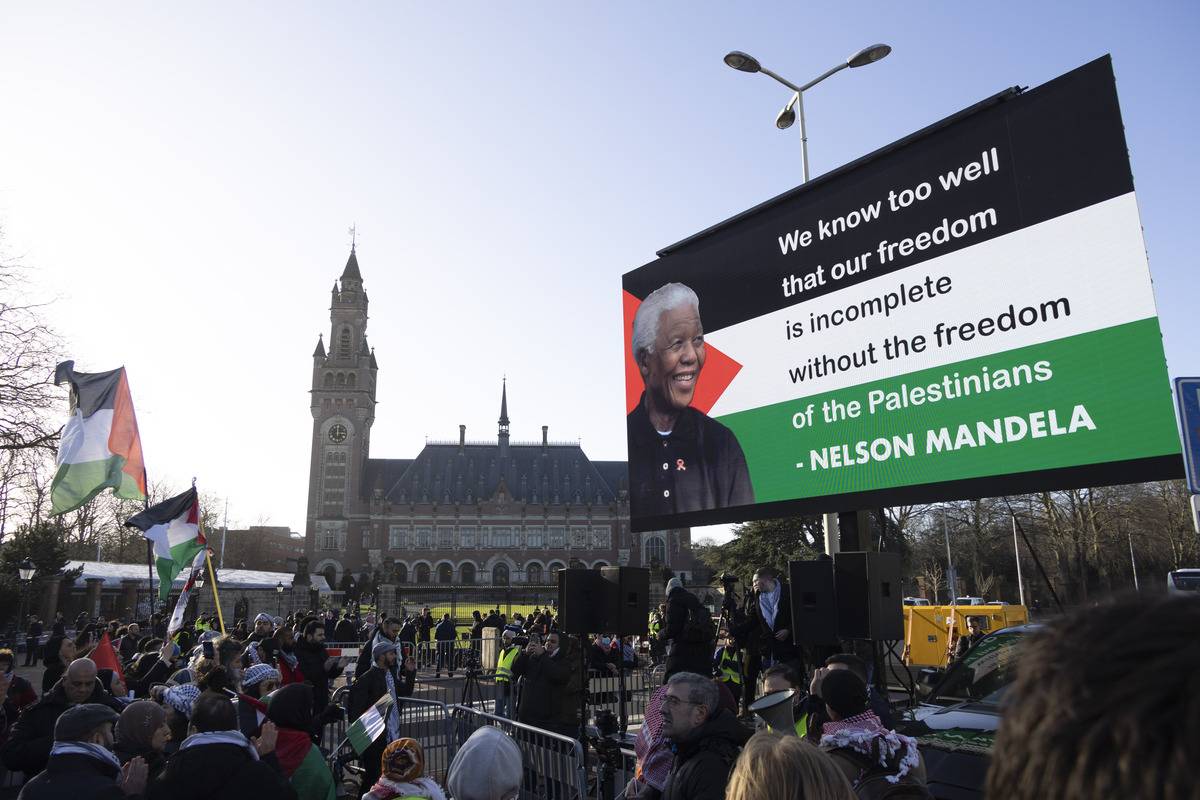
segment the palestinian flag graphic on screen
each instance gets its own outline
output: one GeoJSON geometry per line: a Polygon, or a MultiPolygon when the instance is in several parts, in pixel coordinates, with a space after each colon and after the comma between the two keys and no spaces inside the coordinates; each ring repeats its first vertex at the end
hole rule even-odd
{"type": "Polygon", "coordinates": [[[152,542],[160,582],[159,599],[166,600],[174,580],[181,571],[192,563],[207,544],[199,526],[199,510],[197,490],[193,486],[188,491],[153,506],[127,520],[125,525],[141,530],[146,538],[152,542]]]}
{"type": "Polygon", "coordinates": [[[71,388],[70,418],[63,429],[57,459],[57,469],[52,485],[52,514],[60,514],[79,508],[106,488],[112,488],[116,497],[138,500],[146,498],[145,471],[139,433],[125,368],[99,373],[75,372],[73,360],[58,364],[55,376],[56,384],[69,383],[71,388]]]}

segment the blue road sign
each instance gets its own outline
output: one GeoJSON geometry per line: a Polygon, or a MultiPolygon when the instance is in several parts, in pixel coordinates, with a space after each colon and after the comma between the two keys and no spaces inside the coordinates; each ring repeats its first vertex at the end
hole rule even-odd
{"type": "Polygon", "coordinates": [[[1176,398],[1181,422],[1183,447],[1189,492],[1200,495],[1200,378],[1175,378],[1176,398]]]}

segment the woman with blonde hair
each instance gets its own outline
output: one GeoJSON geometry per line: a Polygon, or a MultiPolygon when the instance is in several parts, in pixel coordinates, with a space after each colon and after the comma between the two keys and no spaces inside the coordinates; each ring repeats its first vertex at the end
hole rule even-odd
{"type": "Polygon", "coordinates": [[[763,731],[754,735],[743,749],[736,762],[727,785],[725,800],[855,800],[855,795],[848,781],[829,756],[801,738],[772,731],[763,731]]]}

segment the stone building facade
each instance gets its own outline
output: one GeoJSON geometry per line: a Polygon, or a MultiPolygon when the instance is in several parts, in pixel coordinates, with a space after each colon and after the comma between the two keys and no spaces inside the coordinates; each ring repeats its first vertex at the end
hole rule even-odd
{"type": "Polygon", "coordinates": [[[457,440],[429,441],[414,459],[383,459],[370,457],[370,431],[375,418],[378,363],[367,339],[368,301],[354,248],[331,293],[329,347],[321,336],[313,354],[311,405],[313,424],[305,550],[313,569],[336,588],[347,573],[357,579],[377,573],[383,582],[394,584],[494,585],[551,584],[557,568],[615,565],[668,567],[688,578],[696,570],[687,529],[630,533],[626,462],[590,460],[578,442],[552,442],[544,425],[538,441],[511,440],[506,387],[502,387],[496,438],[472,442],[460,424],[457,440]]]}

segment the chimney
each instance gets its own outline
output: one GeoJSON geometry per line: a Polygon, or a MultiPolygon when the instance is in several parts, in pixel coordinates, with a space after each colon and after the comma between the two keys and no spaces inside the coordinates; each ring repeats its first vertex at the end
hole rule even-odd
{"type": "Polygon", "coordinates": [[[542,429],[542,446],[544,450],[548,447],[548,426],[543,424],[542,429]]]}
{"type": "Polygon", "coordinates": [[[465,440],[466,424],[459,424],[459,442],[460,452],[465,451],[465,440]]]}

